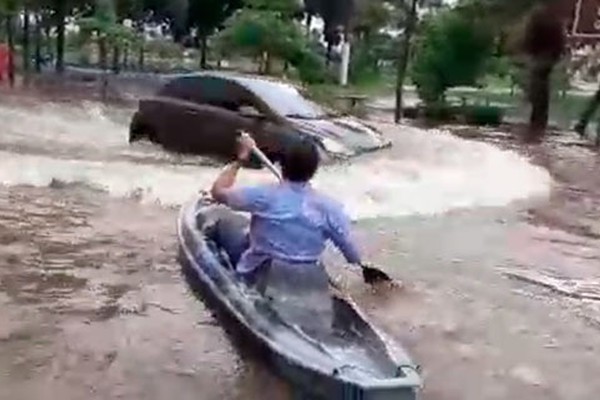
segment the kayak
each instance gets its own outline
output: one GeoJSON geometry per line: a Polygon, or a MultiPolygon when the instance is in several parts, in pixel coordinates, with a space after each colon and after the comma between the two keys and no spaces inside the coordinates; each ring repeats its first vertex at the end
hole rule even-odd
{"type": "Polygon", "coordinates": [[[241,279],[233,268],[215,234],[214,227],[221,221],[234,221],[235,229],[248,230],[249,219],[246,215],[234,212],[201,196],[182,207],[178,219],[179,261],[184,275],[192,291],[213,310],[216,316],[229,333],[260,351],[261,357],[273,371],[308,396],[325,399],[372,400],[416,400],[421,380],[416,366],[404,350],[371,324],[353,301],[334,291],[311,288],[302,292],[307,301],[294,296],[294,287],[301,286],[302,278],[287,283],[285,291],[289,291],[291,301],[277,300],[266,291],[241,279]],[[298,319],[294,317],[303,313],[287,313],[282,304],[292,304],[297,309],[314,305],[323,312],[310,309],[305,314],[311,318],[298,319]]]}

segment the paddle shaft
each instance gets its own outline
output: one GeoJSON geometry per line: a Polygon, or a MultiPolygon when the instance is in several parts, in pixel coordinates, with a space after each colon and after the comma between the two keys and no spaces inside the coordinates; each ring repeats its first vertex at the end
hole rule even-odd
{"type": "Polygon", "coordinates": [[[259,148],[255,146],[252,150],[253,154],[263,163],[263,165],[267,167],[279,181],[283,180],[282,176],[280,172],[276,167],[269,159],[259,148]]]}

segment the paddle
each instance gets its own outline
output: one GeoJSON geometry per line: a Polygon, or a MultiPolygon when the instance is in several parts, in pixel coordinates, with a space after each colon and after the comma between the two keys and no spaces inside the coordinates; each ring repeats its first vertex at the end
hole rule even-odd
{"type": "MultiPolygon", "coordinates": [[[[379,269],[365,264],[361,264],[362,273],[364,282],[368,284],[374,284],[386,282],[391,283],[393,282],[392,278],[387,274],[379,269]]],[[[283,180],[280,172],[276,167],[258,147],[254,146],[252,152],[261,162],[266,168],[270,170],[279,181],[283,180]]],[[[240,132],[241,137],[248,134],[244,132],[240,132]]]]}

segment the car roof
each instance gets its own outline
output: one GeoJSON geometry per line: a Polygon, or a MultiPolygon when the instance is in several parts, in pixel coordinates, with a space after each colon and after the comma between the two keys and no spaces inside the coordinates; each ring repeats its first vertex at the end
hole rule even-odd
{"type": "Polygon", "coordinates": [[[230,81],[237,83],[253,92],[259,92],[262,90],[269,90],[269,88],[276,88],[286,90],[296,90],[299,88],[294,84],[277,79],[268,77],[252,75],[248,75],[240,73],[215,71],[203,71],[201,72],[175,74],[171,75],[169,80],[172,81],[180,79],[206,77],[211,78],[217,78],[230,81]]]}

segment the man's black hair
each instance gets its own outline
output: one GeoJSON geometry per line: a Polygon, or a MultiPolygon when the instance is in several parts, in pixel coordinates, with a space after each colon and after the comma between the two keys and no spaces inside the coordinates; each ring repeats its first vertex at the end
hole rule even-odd
{"type": "Polygon", "coordinates": [[[318,150],[316,146],[312,141],[305,139],[295,140],[287,146],[283,153],[281,160],[282,174],[285,179],[292,182],[307,182],[311,180],[315,174],[319,166],[320,159],[318,150]]]}

